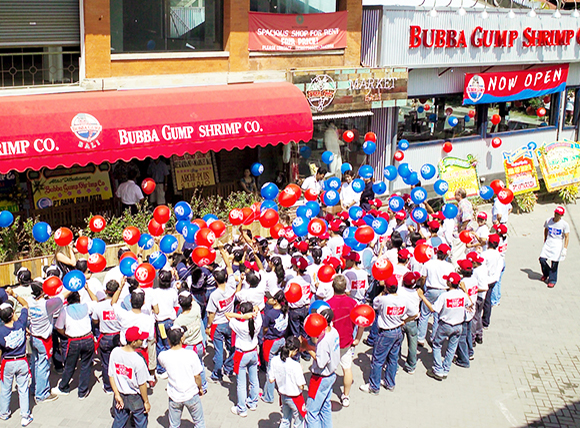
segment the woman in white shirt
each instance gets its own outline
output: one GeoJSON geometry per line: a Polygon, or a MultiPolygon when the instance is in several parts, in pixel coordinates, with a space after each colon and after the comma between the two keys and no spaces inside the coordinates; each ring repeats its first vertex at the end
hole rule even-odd
{"type": "Polygon", "coordinates": [[[261,328],[262,319],[259,315],[259,310],[249,302],[240,303],[240,314],[234,313],[227,313],[224,315],[228,318],[230,327],[235,334],[235,342],[232,344],[235,346],[234,361],[234,370],[237,380],[237,405],[231,408],[231,412],[242,417],[246,417],[248,408],[253,411],[256,410],[259,397],[258,362],[259,362],[258,351],[258,333],[261,328]],[[249,396],[248,398],[246,380],[247,376],[249,379],[249,396]]]}
{"type": "Polygon", "coordinates": [[[344,172],[342,179],[342,183],[340,193],[340,198],[341,206],[344,211],[348,211],[349,208],[355,205],[358,205],[360,201],[360,193],[355,192],[352,187],[352,183],[354,174],[352,170],[344,172]]]}
{"type": "MultiPolygon", "coordinates": [[[[159,273],[159,288],[153,290],[153,311],[155,315],[156,337],[156,346],[157,356],[163,351],[170,349],[170,345],[167,336],[167,331],[171,328],[176,317],[176,312],[175,308],[178,307],[178,298],[177,291],[171,286],[172,280],[172,275],[170,271],[161,270],[159,273]]],[[[157,373],[160,378],[165,379],[167,378],[166,370],[157,361],[157,373]]]]}

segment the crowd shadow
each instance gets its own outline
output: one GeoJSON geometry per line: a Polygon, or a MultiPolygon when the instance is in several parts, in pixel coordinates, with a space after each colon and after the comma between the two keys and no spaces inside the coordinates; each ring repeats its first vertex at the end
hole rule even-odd
{"type": "Polygon", "coordinates": [[[535,271],[529,268],[523,268],[519,270],[527,275],[529,280],[539,280],[542,278],[542,274],[535,271]]]}
{"type": "Polygon", "coordinates": [[[563,408],[554,411],[544,416],[537,420],[521,426],[521,428],[527,427],[528,428],[566,427],[580,427],[580,400],[568,404],[563,408]]]}

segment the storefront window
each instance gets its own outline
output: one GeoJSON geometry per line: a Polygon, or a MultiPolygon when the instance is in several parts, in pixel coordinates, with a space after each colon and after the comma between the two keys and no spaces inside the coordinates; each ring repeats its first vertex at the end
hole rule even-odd
{"type": "Polygon", "coordinates": [[[282,13],[285,14],[301,14],[318,13],[337,12],[337,0],[255,0],[251,0],[250,5],[250,10],[256,12],[282,13]]]}
{"type": "Polygon", "coordinates": [[[141,0],[111,0],[110,4],[111,26],[111,53],[141,52],[188,51],[211,51],[222,50],[223,34],[223,4],[221,0],[150,0],[145,2],[141,0]]]}
{"type": "Polygon", "coordinates": [[[488,116],[487,133],[492,133],[523,130],[539,128],[551,125],[553,116],[552,105],[557,109],[557,98],[551,94],[544,96],[510,102],[505,102],[490,104],[488,110],[488,116]],[[493,116],[497,114],[500,118],[500,122],[496,124],[493,123],[493,116]]]}
{"type": "Polygon", "coordinates": [[[567,95],[565,105],[565,119],[564,126],[575,126],[578,122],[578,118],[580,110],[580,99],[578,99],[580,88],[567,88],[567,95]]]}
{"type": "Polygon", "coordinates": [[[439,97],[407,99],[407,105],[399,108],[398,125],[398,140],[405,139],[411,142],[416,142],[436,140],[445,140],[453,138],[464,137],[477,134],[475,107],[462,105],[462,95],[451,95],[439,97]]]}

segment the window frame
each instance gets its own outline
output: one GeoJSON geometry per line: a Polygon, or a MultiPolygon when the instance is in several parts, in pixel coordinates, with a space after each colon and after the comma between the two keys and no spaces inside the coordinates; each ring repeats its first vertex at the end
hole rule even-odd
{"type": "MultiPolygon", "coordinates": [[[[565,121],[565,116],[566,112],[564,103],[564,116],[562,130],[572,130],[577,129],[579,123],[580,115],[580,101],[578,97],[580,94],[580,85],[573,85],[571,86],[567,86],[565,89],[566,96],[569,90],[573,90],[575,96],[574,105],[574,109],[572,117],[572,125],[567,125],[565,121]]],[[[566,104],[566,99],[562,101],[566,104]]]]}

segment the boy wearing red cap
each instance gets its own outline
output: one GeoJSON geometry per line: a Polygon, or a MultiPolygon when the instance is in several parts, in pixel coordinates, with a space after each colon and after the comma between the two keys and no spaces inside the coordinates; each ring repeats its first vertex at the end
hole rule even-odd
{"type": "Polygon", "coordinates": [[[409,260],[411,256],[410,252],[405,248],[403,248],[398,250],[397,257],[397,263],[393,269],[393,274],[397,279],[399,287],[402,285],[404,275],[409,272],[408,266],[409,260]]]}
{"type": "Polygon", "coordinates": [[[462,325],[462,330],[457,349],[456,356],[452,363],[464,368],[469,368],[471,359],[473,359],[473,340],[471,332],[472,328],[472,323],[475,313],[475,306],[479,289],[477,280],[473,275],[473,263],[465,258],[457,262],[459,267],[461,276],[463,277],[461,285],[462,290],[469,296],[471,308],[465,310],[465,319],[462,325]]]}
{"type": "MultiPolygon", "coordinates": [[[[289,325],[292,335],[299,337],[307,337],[304,328],[304,321],[308,314],[308,307],[310,303],[312,293],[311,289],[312,285],[312,278],[305,272],[309,264],[304,257],[293,258],[294,275],[289,273],[285,292],[287,292],[291,284],[296,283],[302,288],[302,296],[297,302],[289,303],[289,325]]],[[[303,352],[302,357],[307,361],[311,360],[308,352],[303,352]]]]}
{"type": "Polygon", "coordinates": [[[483,332],[482,315],[484,299],[488,289],[488,279],[487,268],[483,265],[484,259],[477,252],[473,251],[466,255],[466,259],[472,262],[473,270],[472,276],[477,281],[478,287],[478,291],[475,306],[474,317],[472,321],[472,343],[483,344],[483,332]]]}
{"type": "Polygon", "coordinates": [[[553,288],[557,281],[557,275],[559,262],[565,259],[569,242],[569,236],[570,228],[567,222],[561,218],[565,213],[564,207],[558,206],[554,212],[554,216],[546,221],[544,225],[544,244],[539,259],[541,266],[543,275],[541,281],[547,281],[549,288],[553,288]],[[551,265],[547,263],[550,261],[551,265]]]}
{"type": "Polygon", "coordinates": [[[364,303],[367,290],[368,290],[368,276],[367,272],[359,267],[361,259],[359,253],[352,251],[344,257],[346,265],[346,269],[343,273],[347,281],[347,286],[346,290],[349,295],[360,304],[364,303]]]}
{"type": "Polygon", "coordinates": [[[477,222],[478,226],[474,233],[476,239],[472,240],[472,242],[466,244],[467,249],[466,252],[481,249],[481,251],[485,251],[487,248],[486,246],[488,237],[490,233],[489,228],[486,223],[487,221],[487,214],[484,212],[479,212],[477,215],[477,222]]]}
{"type": "Polygon", "coordinates": [[[497,224],[492,227],[493,231],[498,234],[500,238],[500,242],[498,246],[498,251],[504,259],[504,267],[501,272],[498,281],[497,281],[491,296],[491,303],[493,307],[499,305],[501,296],[501,284],[504,272],[505,272],[505,260],[507,248],[508,239],[507,234],[507,228],[506,224],[497,224]]]}
{"type": "Polygon", "coordinates": [[[344,240],[342,236],[342,231],[340,230],[344,227],[342,221],[339,219],[335,219],[329,223],[330,234],[330,238],[328,241],[327,246],[330,252],[330,256],[339,258],[342,256],[342,252],[344,244],[344,240]]]}
{"type": "Polygon", "coordinates": [[[484,260],[484,264],[487,270],[488,280],[488,289],[485,296],[483,308],[482,323],[484,328],[488,328],[490,324],[491,313],[492,309],[491,299],[494,287],[500,278],[501,273],[505,266],[505,261],[497,249],[500,243],[500,237],[496,234],[491,234],[488,238],[488,249],[481,254],[484,260]]]}

